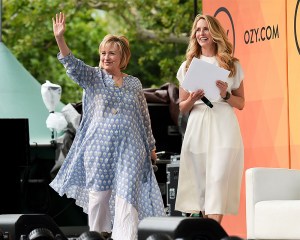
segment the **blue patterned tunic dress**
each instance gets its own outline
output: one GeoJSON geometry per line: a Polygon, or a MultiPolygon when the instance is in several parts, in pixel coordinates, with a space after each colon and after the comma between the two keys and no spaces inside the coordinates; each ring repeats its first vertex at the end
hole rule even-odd
{"type": "Polygon", "coordinates": [[[54,180],[49,184],[60,196],[65,195],[76,200],[76,204],[83,208],[84,213],[88,211],[89,191],[103,191],[112,190],[112,196],[110,200],[110,208],[113,217],[115,208],[114,204],[116,196],[124,199],[137,210],[139,220],[151,216],[161,216],[165,214],[161,193],[151,166],[150,152],[155,146],[155,141],[152,134],[150,118],[146,101],[140,80],[135,77],[128,75],[124,77],[122,87],[116,87],[111,75],[99,68],[89,66],[71,54],[63,58],[59,53],[58,58],[66,69],[69,76],[84,89],[83,100],[83,114],[81,123],[77,131],[76,136],[67,156],[54,180]]]}

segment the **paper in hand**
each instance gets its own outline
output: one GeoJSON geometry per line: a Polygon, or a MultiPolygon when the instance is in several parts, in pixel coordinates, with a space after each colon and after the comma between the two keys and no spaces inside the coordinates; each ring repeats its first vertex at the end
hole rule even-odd
{"type": "Polygon", "coordinates": [[[195,91],[199,89],[204,89],[205,95],[208,99],[213,100],[220,98],[220,92],[216,85],[216,81],[219,80],[226,81],[230,72],[227,70],[202,60],[194,57],[192,60],[190,65],[186,73],[182,86],[185,89],[191,92],[195,91]]]}

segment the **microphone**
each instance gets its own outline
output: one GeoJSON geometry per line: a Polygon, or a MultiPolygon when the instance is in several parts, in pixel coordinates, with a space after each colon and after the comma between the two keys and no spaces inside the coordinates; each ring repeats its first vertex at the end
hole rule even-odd
{"type": "Polygon", "coordinates": [[[213,107],[213,105],[204,95],[201,99],[205,104],[211,108],[213,107]]]}

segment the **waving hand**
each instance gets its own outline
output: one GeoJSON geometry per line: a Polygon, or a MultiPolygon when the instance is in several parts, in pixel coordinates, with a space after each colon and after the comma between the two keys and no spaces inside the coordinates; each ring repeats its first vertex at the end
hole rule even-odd
{"type": "Polygon", "coordinates": [[[55,18],[52,18],[53,26],[53,32],[58,46],[62,55],[63,56],[67,56],[70,52],[70,51],[64,39],[64,33],[66,29],[65,22],[65,17],[64,13],[59,12],[61,13],[57,14],[56,14],[55,18]]]}
{"type": "Polygon", "coordinates": [[[53,29],[54,35],[56,38],[59,38],[63,37],[65,30],[65,17],[64,13],[61,13],[61,11],[58,15],[57,13],[55,18],[56,19],[52,18],[53,25],[53,29]]]}

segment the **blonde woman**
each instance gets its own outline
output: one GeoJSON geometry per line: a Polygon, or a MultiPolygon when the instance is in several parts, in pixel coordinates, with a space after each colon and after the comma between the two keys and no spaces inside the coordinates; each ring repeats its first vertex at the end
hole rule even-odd
{"type": "Polygon", "coordinates": [[[68,76],[84,89],[83,102],[83,116],[72,145],[64,162],[55,178],[49,185],[61,196],[65,195],[76,200],[76,204],[83,208],[84,212],[88,214],[89,231],[99,231],[105,238],[111,235],[114,240],[136,240],[139,221],[148,216],[164,216],[164,207],[162,197],[151,164],[151,159],[156,159],[155,146],[155,140],[152,133],[150,119],[147,105],[140,80],[123,72],[126,68],[131,56],[128,40],[124,36],[107,35],[102,41],[99,47],[100,60],[99,67],[89,66],[74,56],[68,47],[64,38],[65,26],[65,14],[59,13],[53,20],[53,31],[59,50],[58,59],[66,69],[68,76]]]}
{"type": "Polygon", "coordinates": [[[189,44],[186,53],[186,59],[181,65],[177,73],[177,77],[180,86],[179,93],[179,102],[180,111],[184,114],[189,114],[186,130],[183,141],[180,160],[180,166],[178,188],[175,209],[187,213],[200,213],[205,217],[211,218],[221,223],[224,214],[237,214],[239,206],[241,179],[242,180],[244,160],[244,151],[242,138],[238,121],[234,112],[234,108],[242,110],[245,104],[243,83],[244,75],[242,68],[237,58],[233,57],[233,48],[227,37],[226,33],[218,20],[214,17],[207,15],[198,15],[195,19],[192,27],[189,44]],[[226,69],[230,71],[229,78],[225,81],[217,80],[216,85],[220,92],[219,99],[209,99],[213,104],[213,108],[208,107],[201,99],[205,94],[204,90],[200,89],[194,92],[190,92],[181,87],[186,73],[194,57],[226,69]]]}

